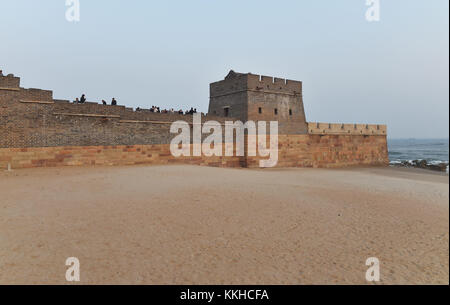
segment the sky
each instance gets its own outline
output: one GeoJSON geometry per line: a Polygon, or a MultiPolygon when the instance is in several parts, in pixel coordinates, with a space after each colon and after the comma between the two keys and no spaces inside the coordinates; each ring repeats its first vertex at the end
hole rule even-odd
{"type": "Polygon", "coordinates": [[[156,105],[162,108],[188,109],[194,107],[207,113],[209,100],[209,83],[223,79],[231,69],[238,72],[259,74],[303,81],[305,109],[308,121],[319,122],[388,124],[390,138],[449,138],[449,0],[380,0],[380,21],[371,23],[366,20],[366,0],[294,0],[290,1],[242,0],[167,0],[163,1],[141,0],[80,0],[80,22],[66,21],[66,0],[0,0],[0,70],[22,77],[22,87],[54,90],[54,98],[73,100],[84,92],[91,101],[109,100],[114,96],[123,106],[147,108],[156,105]]]}

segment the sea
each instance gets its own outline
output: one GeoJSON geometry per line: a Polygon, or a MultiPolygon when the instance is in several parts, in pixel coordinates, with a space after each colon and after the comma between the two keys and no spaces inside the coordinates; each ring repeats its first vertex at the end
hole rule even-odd
{"type": "MultiPolygon", "coordinates": [[[[389,156],[391,164],[395,165],[405,161],[420,160],[425,160],[429,163],[433,164],[448,163],[449,161],[449,139],[388,139],[389,156]]],[[[448,166],[447,168],[447,174],[448,172],[448,166]]]]}

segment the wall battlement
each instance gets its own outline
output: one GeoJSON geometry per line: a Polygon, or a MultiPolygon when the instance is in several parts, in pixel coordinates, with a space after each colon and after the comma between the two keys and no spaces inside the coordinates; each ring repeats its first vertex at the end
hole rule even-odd
{"type": "Polygon", "coordinates": [[[292,95],[302,94],[302,81],[296,81],[287,79],[268,76],[249,74],[248,77],[248,89],[253,90],[271,91],[271,92],[275,93],[294,94],[292,95]]]}
{"type": "Polygon", "coordinates": [[[5,76],[1,75],[0,76],[0,89],[19,89],[20,85],[20,78],[18,77],[16,77],[12,74],[10,74],[5,76]]]}
{"type": "Polygon", "coordinates": [[[0,75],[0,97],[5,97],[9,96],[14,97],[26,102],[29,101],[49,101],[49,102],[53,100],[53,92],[49,90],[44,90],[35,88],[31,88],[27,89],[20,87],[20,77],[15,77],[12,73],[6,76],[0,75]]]}
{"type": "Polygon", "coordinates": [[[380,135],[385,136],[387,133],[387,125],[363,124],[350,124],[328,123],[324,123],[308,122],[308,134],[329,135],[380,135]]]}
{"type": "Polygon", "coordinates": [[[230,71],[224,80],[212,83],[210,84],[211,98],[240,92],[241,91],[253,91],[268,92],[276,94],[302,95],[302,82],[269,76],[260,75],[249,73],[246,74],[230,71]]]}

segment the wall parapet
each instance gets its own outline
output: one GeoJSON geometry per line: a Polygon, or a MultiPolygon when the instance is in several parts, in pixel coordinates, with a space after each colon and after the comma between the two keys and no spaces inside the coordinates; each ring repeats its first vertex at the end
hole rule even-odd
{"type": "Polygon", "coordinates": [[[0,75],[0,88],[4,90],[14,90],[14,89],[18,90],[20,86],[20,79],[19,77],[15,77],[13,74],[9,74],[6,76],[0,75]]]}
{"type": "Polygon", "coordinates": [[[259,75],[248,73],[248,89],[259,90],[268,90],[275,93],[280,93],[301,94],[302,92],[302,82],[298,81],[281,78],[269,76],[259,75]]]}
{"type": "Polygon", "coordinates": [[[211,98],[251,91],[266,93],[278,94],[301,95],[302,93],[302,82],[293,80],[269,76],[260,75],[249,73],[238,73],[231,70],[224,80],[216,82],[210,84],[210,96],[211,98]]]}
{"type": "Polygon", "coordinates": [[[308,134],[335,135],[382,135],[387,136],[387,126],[378,124],[353,124],[331,123],[308,122],[308,134]]]}

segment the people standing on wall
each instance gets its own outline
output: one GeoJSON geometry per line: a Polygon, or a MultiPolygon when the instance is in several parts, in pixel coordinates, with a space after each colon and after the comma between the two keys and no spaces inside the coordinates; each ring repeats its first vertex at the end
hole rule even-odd
{"type": "Polygon", "coordinates": [[[107,102],[104,100],[102,100],[102,104],[105,105],[107,105],[107,102]]]}
{"type": "Polygon", "coordinates": [[[75,103],[77,104],[80,103],[79,98],[76,98],[74,102],[75,103]]]}
{"type": "Polygon", "coordinates": [[[85,103],[86,101],[86,99],[85,94],[82,94],[81,99],[80,97],[79,103],[85,103]]]}
{"type": "Polygon", "coordinates": [[[117,104],[117,102],[115,98],[112,98],[111,105],[116,106],[117,104]]]}

